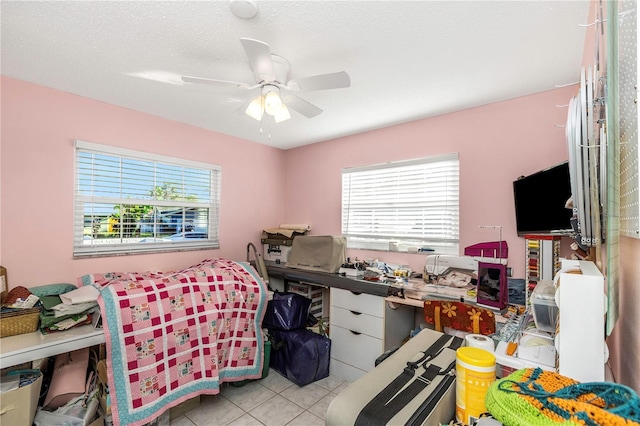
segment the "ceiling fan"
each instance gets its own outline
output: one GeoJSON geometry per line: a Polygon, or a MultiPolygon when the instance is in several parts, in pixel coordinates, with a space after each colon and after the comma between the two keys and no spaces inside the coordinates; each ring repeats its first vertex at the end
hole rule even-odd
{"type": "Polygon", "coordinates": [[[322,90],[350,87],[350,76],[344,71],[326,74],[315,75],[295,80],[289,80],[290,64],[285,58],[272,53],[268,44],[258,40],[247,38],[240,38],[255,78],[255,84],[251,84],[190,76],[183,76],[182,80],[187,83],[206,84],[218,86],[234,86],[238,88],[249,90],[260,88],[260,94],[250,99],[239,109],[256,120],[261,121],[265,113],[270,116],[278,123],[291,118],[289,108],[308,118],[313,118],[323,111],[319,108],[291,92],[322,90]]]}

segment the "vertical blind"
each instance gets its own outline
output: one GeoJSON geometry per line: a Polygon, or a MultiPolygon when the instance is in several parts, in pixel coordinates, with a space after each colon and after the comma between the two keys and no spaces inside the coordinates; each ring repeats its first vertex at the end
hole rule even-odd
{"type": "Polygon", "coordinates": [[[121,254],[219,247],[220,166],[101,145],[76,140],[74,239],[74,257],[84,256],[121,254]]]}
{"type": "Polygon", "coordinates": [[[401,250],[407,247],[430,248],[439,253],[458,254],[459,238],[459,160],[457,153],[435,157],[363,167],[342,169],[342,234],[347,237],[349,247],[354,248],[388,250],[390,242],[396,242],[401,250]]]}

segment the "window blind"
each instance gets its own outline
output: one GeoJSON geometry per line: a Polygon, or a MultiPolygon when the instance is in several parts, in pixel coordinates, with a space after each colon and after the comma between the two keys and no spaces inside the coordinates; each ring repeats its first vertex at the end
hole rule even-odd
{"type": "Polygon", "coordinates": [[[101,145],[76,140],[74,238],[74,257],[166,251],[219,248],[219,219],[221,166],[214,165],[101,145]]]}
{"type": "Polygon", "coordinates": [[[458,254],[459,238],[459,160],[457,153],[435,157],[363,167],[342,169],[342,233],[347,239],[349,248],[388,250],[391,243],[396,243],[400,250],[405,250],[409,247],[430,248],[439,253],[458,254]]]}

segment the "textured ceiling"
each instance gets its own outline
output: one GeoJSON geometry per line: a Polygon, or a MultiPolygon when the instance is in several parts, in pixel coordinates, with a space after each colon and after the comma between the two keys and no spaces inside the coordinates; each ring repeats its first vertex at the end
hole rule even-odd
{"type": "Polygon", "coordinates": [[[586,0],[545,1],[255,1],[259,11],[253,19],[240,19],[232,14],[229,1],[1,1],[1,71],[4,75],[245,139],[285,149],[548,90],[560,85],[578,81],[590,2],[586,0]],[[300,97],[323,109],[323,113],[310,119],[292,111],[292,119],[278,124],[260,123],[236,111],[258,91],[182,83],[180,76],[185,75],[255,84],[240,37],[256,38],[269,44],[272,52],[291,61],[291,79],[346,70],[352,79],[350,88],[298,93],[300,97]]]}

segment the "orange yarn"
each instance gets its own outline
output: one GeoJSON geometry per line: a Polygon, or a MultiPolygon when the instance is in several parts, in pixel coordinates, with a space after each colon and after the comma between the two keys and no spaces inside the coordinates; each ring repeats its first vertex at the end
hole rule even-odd
{"type": "MultiPolygon", "coordinates": [[[[640,424],[626,416],[620,415],[620,411],[612,412],[611,401],[607,402],[603,397],[595,393],[607,388],[603,395],[612,395],[607,383],[588,383],[580,390],[581,384],[573,379],[551,372],[534,369],[523,369],[515,372],[506,378],[492,384],[487,394],[486,404],[489,411],[495,418],[508,425],[540,425],[557,423],[561,424],[584,425],[628,426],[640,424]],[[572,390],[571,395],[576,391],[575,397],[567,395],[568,388],[572,390]]],[[[635,396],[636,408],[632,417],[637,418],[637,396],[635,396]]],[[[613,395],[620,396],[624,393],[614,391],[613,395]]]]}

